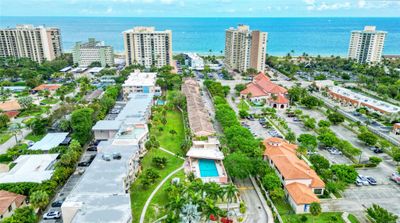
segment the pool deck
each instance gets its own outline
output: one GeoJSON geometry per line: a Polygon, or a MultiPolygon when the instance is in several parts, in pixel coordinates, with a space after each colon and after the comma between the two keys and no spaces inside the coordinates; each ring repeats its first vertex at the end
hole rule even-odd
{"type": "Polygon", "coordinates": [[[218,175],[219,176],[213,177],[201,177],[200,172],[199,159],[195,158],[188,157],[185,162],[184,169],[187,174],[191,172],[195,175],[195,177],[202,179],[203,182],[215,182],[220,184],[224,184],[228,183],[228,180],[226,171],[221,160],[214,160],[217,169],[218,175]]]}

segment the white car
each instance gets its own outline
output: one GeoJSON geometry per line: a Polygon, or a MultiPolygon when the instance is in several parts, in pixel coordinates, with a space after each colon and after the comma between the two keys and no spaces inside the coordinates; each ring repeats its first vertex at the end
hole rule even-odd
{"type": "Polygon", "coordinates": [[[398,184],[400,184],[400,174],[398,173],[392,173],[391,177],[389,178],[398,184]]]}
{"type": "Polygon", "coordinates": [[[357,182],[359,182],[363,185],[369,185],[368,179],[364,176],[362,175],[358,175],[357,180],[357,182]]]}
{"type": "Polygon", "coordinates": [[[61,212],[59,211],[50,211],[46,213],[43,217],[44,220],[56,219],[60,219],[61,217],[61,212]]]}

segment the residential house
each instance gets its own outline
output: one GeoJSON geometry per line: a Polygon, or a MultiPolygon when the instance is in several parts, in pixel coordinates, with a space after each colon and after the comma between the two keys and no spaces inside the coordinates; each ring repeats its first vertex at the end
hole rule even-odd
{"type": "Polygon", "coordinates": [[[18,102],[19,101],[14,100],[10,100],[5,102],[0,103],[0,111],[4,112],[10,119],[16,117],[20,112],[20,111],[22,108],[18,102]]]}
{"type": "Polygon", "coordinates": [[[25,205],[26,205],[26,196],[10,192],[4,190],[0,190],[0,221],[5,218],[10,216],[13,214],[14,210],[25,205]]]}
{"type": "Polygon", "coordinates": [[[298,213],[305,213],[309,212],[309,207],[312,202],[319,202],[317,195],[322,195],[324,192],[325,184],[316,173],[305,161],[298,158],[296,151],[298,146],[290,143],[280,138],[271,137],[264,140],[265,150],[263,156],[264,160],[268,161],[268,163],[276,172],[280,178],[285,190],[289,202],[297,214],[298,213]]]}

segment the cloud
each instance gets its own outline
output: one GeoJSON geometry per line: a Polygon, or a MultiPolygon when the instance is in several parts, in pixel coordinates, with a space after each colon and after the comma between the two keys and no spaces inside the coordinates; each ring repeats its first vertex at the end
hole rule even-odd
{"type": "Polygon", "coordinates": [[[359,8],[364,8],[366,5],[366,1],[364,0],[359,0],[357,4],[359,8]]]}
{"type": "Polygon", "coordinates": [[[324,2],[320,3],[316,3],[316,1],[312,0],[305,0],[305,1],[307,5],[306,9],[310,11],[317,10],[315,11],[333,10],[346,9],[350,9],[352,5],[351,4],[350,2],[344,2],[328,3],[324,2]]]}
{"type": "Polygon", "coordinates": [[[108,7],[106,11],[107,14],[111,14],[113,12],[113,8],[112,7],[108,7]]]}
{"type": "Polygon", "coordinates": [[[162,5],[163,4],[169,5],[174,3],[176,1],[174,0],[162,0],[160,1],[162,5]]]}

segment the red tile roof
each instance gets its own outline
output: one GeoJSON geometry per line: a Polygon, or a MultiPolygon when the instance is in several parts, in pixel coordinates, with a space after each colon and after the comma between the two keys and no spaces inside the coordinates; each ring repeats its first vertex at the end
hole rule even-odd
{"type": "Polygon", "coordinates": [[[287,90],[284,88],[272,82],[264,73],[260,72],[257,76],[254,77],[252,83],[249,83],[246,88],[242,92],[241,90],[241,94],[247,94],[251,93],[251,97],[266,96],[270,94],[286,94],[287,90]]]}
{"type": "Polygon", "coordinates": [[[12,111],[16,111],[21,110],[21,106],[19,105],[18,101],[14,100],[9,100],[11,101],[7,101],[3,103],[0,103],[0,110],[4,112],[12,111]]]}
{"type": "Polygon", "coordinates": [[[58,84],[42,84],[38,86],[31,90],[38,91],[47,90],[51,91],[56,90],[62,86],[58,84]]]}
{"type": "Polygon", "coordinates": [[[289,101],[284,95],[280,94],[279,93],[276,99],[271,98],[270,101],[274,102],[278,104],[288,104],[289,102],[289,101]]]}
{"type": "Polygon", "coordinates": [[[25,200],[26,198],[26,196],[18,194],[17,194],[3,190],[0,190],[0,215],[4,214],[7,210],[10,205],[15,202],[17,208],[21,206],[25,200]]]}
{"type": "Polygon", "coordinates": [[[297,205],[304,204],[310,204],[314,202],[318,202],[319,203],[320,201],[317,196],[316,196],[312,190],[304,184],[296,182],[288,184],[285,187],[288,192],[290,196],[294,201],[297,205]]]}
{"type": "Polygon", "coordinates": [[[12,119],[10,118],[14,118],[21,112],[17,111],[8,111],[3,113],[8,116],[8,118],[12,119]]]}
{"type": "Polygon", "coordinates": [[[305,161],[298,158],[296,153],[297,145],[289,143],[283,139],[277,138],[269,138],[264,140],[265,149],[264,154],[268,159],[272,160],[274,164],[279,171],[286,180],[305,179],[311,179],[311,188],[321,188],[325,187],[325,184],[319,177],[313,169],[311,169],[305,161]]]}

